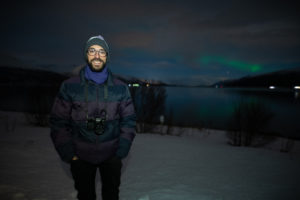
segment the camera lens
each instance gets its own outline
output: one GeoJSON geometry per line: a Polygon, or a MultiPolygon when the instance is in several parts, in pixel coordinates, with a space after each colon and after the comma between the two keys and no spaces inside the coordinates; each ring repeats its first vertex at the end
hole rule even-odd
{"type": "MultiPolygon", "coordinates": [[[[91,131],[95,131],[93,132],[97,135],[100,135],[104,133],[105,129],[105,124],[106,118],[105,114],[103,117],[89,118],[87,118],[87,122],[86,122],[87,124],[86,125],[88,130],[91,131]]],[[[103,112],[104,111],[100,112],[103,113],[103,112]]],[[[104,113],[106,113],[105,110],[104,113]]]]}
{"type": "Polygon", "coordinates": [[[100,118],[96,118],[95,121],[95,130],[94,128],[95,134],[100,135],[104,133],[104,120],[100,118]]]}

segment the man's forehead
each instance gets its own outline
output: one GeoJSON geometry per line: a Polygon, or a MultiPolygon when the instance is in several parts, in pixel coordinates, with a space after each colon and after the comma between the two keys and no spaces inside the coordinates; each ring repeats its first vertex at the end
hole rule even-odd
{"type": "Polygon", "coordinates": [[[99,45],[93,45],[88,48],[93,48],[97,50],[103,49],[104,51],[104,48],[99,45]]]}

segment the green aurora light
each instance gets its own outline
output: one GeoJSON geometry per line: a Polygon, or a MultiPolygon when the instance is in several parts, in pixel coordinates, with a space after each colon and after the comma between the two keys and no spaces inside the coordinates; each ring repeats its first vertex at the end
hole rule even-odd
{"type": "Polygon", "coordinates": [[[199,63],[204,64],[217,63],[222,64],[237,69],[244,71],[257,72],[262,70],[262,66],[257,64],[251,64],[244,62],[236,60],[230,60],[223,57],[213,56],[203,56],[199,58],[198,57],[197,62],[201,62],[199,63]]]}

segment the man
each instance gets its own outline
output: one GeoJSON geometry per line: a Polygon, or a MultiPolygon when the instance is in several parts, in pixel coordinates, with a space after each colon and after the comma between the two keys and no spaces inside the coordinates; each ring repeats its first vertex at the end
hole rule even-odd
{"type": "Polygon", "coordinates": [[[59,155],[63,161],[70,163],[71,167],[71,171],[77,192],[77,198],[81,200],[96,200],[95,183],[95,176],[98,168],[100,172],[102,185],[102,200],[115,200],[119,199],[119,190],[122,164],[121,159],[125,158],[129,151],[135,135],[135,123],[136,117],[131,97],[127,86],[122,82],[112,75],[110,71],[106,65],[110,58],[109,48],[103,37],[99,35],[91,38],[86,42],[84,54],[87,64],[80,72],[78,76],[73,77],[63,82],[56,98],[50,115],[51,137],[55,147],[59,155]]]}

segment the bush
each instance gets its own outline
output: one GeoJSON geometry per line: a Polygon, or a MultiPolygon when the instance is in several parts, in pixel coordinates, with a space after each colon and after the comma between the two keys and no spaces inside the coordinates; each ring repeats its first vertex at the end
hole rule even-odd
{"type": "Polygon", "coordinates": [[[273,117],[273,114],[267,106],[261,102],[256,101],[245,102],[241,101],[235,106],[234,111],[229,124],[229,129],[227,135],[230,144],[236,146],[252,146],[256,145],[265,144],[271,138],[266,135],[262,133],[264,129],[273,117]]]}
{"type": "Polygon", "coordinates": [[[49,114],[52,104],[54,100],[56,90],[52,88],[42,87],[34,87],[31,92],[30,90],[29,97],[29,108],[27,113],[26,114],[27,121],[31,124],[35,125],[36,126],[40,126],[44,127],[49,125],[49,114]]]}
{"type": "Polygon", "coordinates": [[[157,124],[160,122],[159,119],[161,115],[164,115],[165,109],[166,91],[164,87],[158,86],[147,87],[141,86],[143,87],[131,87],[130,90],[135,108],[137,116],[137,126],[138,132],[147,132],[152,130],[152,125],[150,124],[157,124]]]}

